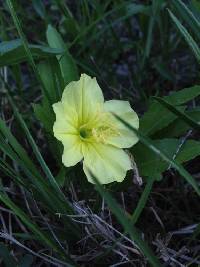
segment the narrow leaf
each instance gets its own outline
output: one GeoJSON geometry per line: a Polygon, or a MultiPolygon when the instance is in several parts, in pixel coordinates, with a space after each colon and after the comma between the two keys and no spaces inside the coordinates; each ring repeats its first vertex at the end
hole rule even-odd
{"type": "MultiPolygon", "coordinates": [[[[22,42],[19,38],[14,40],[1,42],[0,45],[0,67],[6,66],[9,65],[13,65],[21,63],[25,61],[28,61],[28,58],[22,42]]],[[[32,55],[34,59],[38,59],[52,57],[57,55],[61,55],[65,52],[64,51],[63,49],[53,48],[46,46],[38,45],[28,44],[28,46],[32,55]]]]}
{"type": "Polygon", "coordinates": [[[60,56],[57,56],[58,60],[60,64],[62,74],[64,79],[65,85],[72,81],[79,79],[78,78],[78,72],[77,67],[71,55],[68,50],[67,46],[64,42],[61,36],[55,28],[50,25],[49,25],[46,33],[48,42],[50,46],[50,47],[64,49],[65,51],[64,55],[60,56]]]}
{"type": "Polygon", "coordinates": [[[196,36],[197,36],[200,41],[200,23],[197,19],[192,12],[183,1],[179,0],[173,0],[173,4],[176,8],[181,16],[190,27],[193,31],[195,35],[196,36]]]}
{"type": "Polygon", "coordinates": [[[171,18],[179,30],[182,35],[193,52],[197,60],[200,61],[200,49],[198,45],[194,39],[192,37],[187,30],[176,17],[169,9],[168,11],[169,13],[171,18]]]}

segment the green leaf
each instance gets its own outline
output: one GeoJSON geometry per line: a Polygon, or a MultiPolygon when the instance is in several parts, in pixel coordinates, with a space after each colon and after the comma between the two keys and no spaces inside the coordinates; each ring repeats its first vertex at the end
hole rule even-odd
{"type": "Polygon", "coordinates": [[[43,0],[33,0],[32,3],[35,10],[39,16],[43,19],[45,19],[46,15],[45,7],[42,1],[43,0]]]}
{"type": "MultiPolygon", "coordinates": [[[[23,45],[22,41],[19,39],[14,39],[16,40],[1,42],[0,45],[0,67],[6,66],[9,65],[14,65],[25,61],[29,61],[23,45]]],[[[38,59],[50,57],[58,55],[62,55],[65,51],[62,49],[47,47],[49,46],[36,45],[28,44],[29,48],[34,58],[34,59],[38,59]]]]}
{"type": "Polygon", "coordinates": [[[160,60],[158,61],[156,61],[153,66],[154,66],[154,67],[161,76],[165,79],[173,82],[174,81],[174,77],[173,73],[171,73],[167,67],[167,66],[164,62],[160,62],[160,60]]]}
{"type": "MultiPolygon", "coordinates": [[[[156,154],[148,147],[143,144],[139,143],[133,147],[132,152],[141,176],[154,177],[160,178],[162,173],[167,170],[170,165],[165,161],[157,154],[156,154]]],[[[170,158],[175,160],[178,164],[186,162],[200,155],[200,142],[193,140],[189,140],[182,144],[182,140],[174,139],[163,139],[161,140],[152,140],[152,144],[167,155],[170,158]]]]}
{"type": "Polygon", "coordinates": [[[43,90],[43,94],[42,103],[40,104],[33,104],[34,111],[37,118],[42,124],[44,127],[47,133],[53,134],[53,126],[55,119],[55,114],[53,111],[52,104],[60,100],[61,99],[61,95],[64,87],[64,83],[60,69],[60,67],[56,58],[52,58],[47,61],[43,62],[38,65],[38,69],[42,80],[47,92],[50,97],[50,104],[46,96],[46,94],[43,90]]]}
{"type": "Polygon", "coordinates": [[[34,259],[32,255],[27,254],[20,260],[19,265],[19,267],[31,267],[32,263],[33,263],[34,259]]]}
{"type": "Polygon", "coordinates": [[[194,178],[178,163],[173,160],[173,158],[171,158],[163,151],[153,144],[152,140],[140,133],[140,132],[125,121],[115,114],[115,117],[120,121],[128,128],[132,130],[138,137],[142,143],[152,151],[159,156],[165,161],[172,167],[176,169],[182,177],[184,177],[187,182],[191,185],[199,196],[200,196],[200,188],[198,184],[194,178]]]}
{"type": "Polygon", "coordinates": [[[66,168],[62,166],[59,172],[55,178],[59,185],[62,187],[64,186],[66,175],[66,168]]]}
{"type": "Polygon", "coordinates": [[[66,31],[72,33],[76,36],[80,29],[80,27],[77,21],[74,17],[72,13],[68,7],[66,3],[65,3],[61,0],[54,0],[55,4],[56,4],[60,11],[65,17],[65,21],[66,31]]]}
{"type": "MultiPolygon", "coordinates": [[[[165,128],[161,130],[162,131],[156,133],[155,138],[166,137],[170,138],[171,137],[178,137],[186,133],[191,127],[184,121],[179,118],[178,118],[175,120],[165,128]]],[[[199,120],[200,122],[200,110],[199,108],[195,108],[195,109],[188,111],[184,112],[188,115],[194,120],[198,122],[199,120]]]]}
{"type": "Polygon", "coordinates": [[[55,120],[55,115],[51,106],[50,108],[47,102],[42,103],[44,104],[33,104],[34,113],[35,113],[37,119],[42,123],[44,127],[47,132],[52,134],[53,132],[53,124],[55,120]]]}
{"type": "Polygon", "coordinates": [[[193,140],[188,140],[188,141],[184,143],[180,149],[180,150],[176,157],[175,161],[179,163],[187,162],[187,161],[191,160],[196,157],[200,155],[200,142],[193,140]]]}
{"type": "Polygon", "coordinates": [[[200,130],[200,124],[194,120],[189,116],[185,113],[181,112],[179,109],[172,105],[168,102],[163,99],[158,97],[154,97],[154,99],[155,99],[165,107],[175,114],[176,115],[181,119],[184,121],[193,128],[196,129],[200,130]]]}
{"type": "Polygon", "coordinates": [[[6,246],[2,243],[0,243],[0,257],[3,261],[5,265],[5,267],[10,267],[17,266],[17,263],[14,258],[9,251],[7,247],[8,246],[6,246]]]}
{"type": "MultiPolygon", "coordinates": [[[[147,112],[145,112],[143,116],[140,120],[140,130],[143,134],[150,135],[154,134],[159,131],[165,128],[170,124],[177,119],[177,115],[178,116],[185,110],[185,106],[176,107],[176,108],[180,113],[175,113],[166,106],[160,103],[153,101],[152,101],[149,108],[147,112]]],[[[200,86],[196,85],[196,86],[191,87],[181,90],[163,98],[165,102],[169,102],[170,104],[177,105],[183,104],[191,100],[200,95],[200,86]]]]}
{"type": "Polygon", "coordinates": [[[163,97],[165,98],[163,99],[167,101],[171,104],[176,105],[180,105],[185,103],[189,101],[194,99],[195,98],[200,95],[200,86],[198,85],[193,86],[188,88],[185,88],[176,92],[173,92],[171,95],[163,97]]]}
{"type": "Polygon", "coordinates": [[[57,56],[60,66],[64,81],[65,85],[72,81],[77,80],[78,80],[79,77],[77,67],[71,55],[68,50],[67,46],[64,42],[61,36],[55,28],[50,25],[48,25],[47,31],[46,33],[48,42],[50,46],[50,47],[64,49],[65,51],[64,55],[60,56],[57,56]]]}
{"type": "MultiPolygon", "coordinates": [[[[64,87],[64,80],[63,80],[60,68],[60,66],[56,58],[52,58],[47,60],[46,61],[39,64],[38,67],[39,73],[46,89],[46,90],[50,96],[50,98],[51,104],[56,103],[54,102],[60,101],[64,87]]],[[[43,92],[43,102],[45,99],[45,92],[43,92]]]]}
{"type": "Polygon", "coordinates": [[[200,61],[200,49],[198,45],[194,39],[192,37],[187,30],[176,17],[169,9],[168,11],[169,13],[171,18],[179,30],[182,35],[193,52],[197,60],[200,61]]]}
{"type": "Polygon", "coordinates": [[[191,0],[191,4],[195,10],[195,11],[200,13],[200,4],[199,0],[191,0]]]}
{"type": "MultiPolygon", "coordinates": [[[[142,134],[149,135],[149,136],[166,127],[167,126],[177,118],[177,116],[171,112],[166,108],[161,105],[162,104],[155,102],[157,101],[152,101],[152,103],[147,111],[140,120],[140,130],[142,134]]],[[[186,108],[184,107],[179,107],[180,110],[184,110],[186,108]]]]}
{"type": "Polygon", "coordinates": [[[129,17],[130,16],[131,16],[142,13],[144,14],[148,14],[149,12],[149,6],[140,4],[132,3],[130,2],[126,4],[122,10],[124,14],[122,15],[125,15],[129,17]]]}
{"type": "MultiPolygon", "coordinates": [[[[46,62],[41,62],[38,66],[38,70],[44,85],[50,97],[51,104],[55,103],[56,102],[58,97],[57,95],[56,84],[53,82],[55,81],[52,66],[49,62],[45,61],[46,62]]],[[[45,99],[45,92],[43,92],[43,102],[45,99]]]]}
{"type": "Polygon", "coordinates": [[[180,0],[173,0],[173,5],[175,6],[178,11],[180,15],[190,27],[193,31],[196,37],[200,40],[200,23],[189,8],[180,0]]]}
{"type": "MultiPolygon", "coordinates": [[[[165,161],[157,154],[153,151],[147,146],[141,143],[139,143],[132,148],[132,152],[141,176],[154,177],[159,178],[164,171],[168,168],[169,164],[165,161]]],[[[179,140],[177,139],[164,139],[160,140],[151,140],[151,144],[166,154],[169,158],[173,158],[173,155],[175,155],[177,148],[179,144],[179,140]]]]}

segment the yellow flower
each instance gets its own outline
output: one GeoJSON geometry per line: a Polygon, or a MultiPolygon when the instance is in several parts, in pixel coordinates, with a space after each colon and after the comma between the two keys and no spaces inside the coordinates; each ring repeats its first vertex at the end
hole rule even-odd
{"type": "Polygon", "coordinates": [[[121,182],[125,177],[128,170],[132,169],[131,161],[128,155],[122,148],[128,148],[134,145],[138,140],[135,134],[112,115],[115,114],[137,129],[139,126],[139,120],[137,115],[132,109],[128,101],[112,100],[104,102],[104,98],[101,89],[97,83],[96,78],[92,78],[85,74],[82,74],[80,80],[69,83],[64,90],[61,101],[53,104],[53,108],[56,115],[56,120],[53,127],[54,135],[57,139],[61,141],[64,147],[64,151],[62,157],[63,164],[68,167],[73,166],[83,159],[83,169],[87,177],[89,182],[93,182],[88,169],[94,174],[101,184],[106,184],[114,181],[121,182]]]}

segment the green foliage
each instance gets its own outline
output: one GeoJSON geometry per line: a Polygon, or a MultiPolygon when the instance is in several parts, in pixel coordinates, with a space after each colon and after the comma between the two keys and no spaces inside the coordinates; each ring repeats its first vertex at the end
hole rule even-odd
{"type": "Polygon", "coordinates": [[[13,256],[10,255],[10,252],[6,246],[2,243],[0,243],[0,255],[3,260],[6,267],[11,267],[16,266],[17,263],[16,262],[13,256]]]}
{"type": "MultiPolygon", "coordinates": [[[[159,132],[158,131],[157,136],[168,137],[179,137],[185,134],[190,128],[190,127],[185,121],[180,119],[181,118],[178,118],[176,119],[166,127],[159,132]]],[[[185,112],[185,114],[190,115],[188,116],[197,122],[199,122],[200,114],[200,110],[199,108],[195,108],[193,109],[185,112]]]]}
{"type": "Polygon", "coordinates": [[[28,254],[27,254],[20,260],[19,265],[19,267],[31,267],[31,266],[33,262],[33,256],[32,256],[28,254]]]}
{"type": "Polygon", "coordinates": [[[58,56],[57,55],[58,62],[59,60],[60,67],[64,81],[65,86],[66,85],[70,82],[78,79],[78,71],[73,59],[69,52],[67,48],[67,46],[62,39],[61,35],[59,34],[55,28],[50,25],[48,25],[47,32],[46,32],[48,43],[52,48],[62,49],[65,51],[64,55],[58,56]]]}
{"type": "MultiPolygon", "coordinates": [[[[27,56],[24,49],[23,44],[20,39],[16,39],[16,40],[1,42],[0,45],[0,67],[12,65],[27,61],[27,56]]],[[[65,50],[60,49],[52,48],[46,46],[38,45],[29,45],[29,48],[34,59],[38,59],[52,57],[58,54],[63,54],[65,50]]]]}
{"type": "Polygon", "coordinates": [[[164,101],[165,100],[174,105],[180,105],[192,100],[200,95],[200,86],[198,85],[196,86],[195,86],[183,89],[173,93],[168,96],[164,97],[164,101]]]}
{"type": "Polygon", "coordinates": [[[130,219],[119,206],[115,200],[112,197],[103,187],[93,175],[93,180],[95,181],[96,185],[95,187],[102,197],[105,199],[109,206],[111,210],[117,218],[120,223],[123,227],[125,231],[129,234],[132,240],[136,242],[136,243],[140,248],[151,264],[152,266],[156,266],[157,267],[161,266],[157,258],[156,258],[151,250],[143,240],[140,234],[133,224],[132,224],[130,219]]]}
{"type": "Polygon", "coordinates": [[[200,49],[197,43],[190,34],[187,30],[176,17],[169,9],[170,18],[171,17],[173,21],[176,25],[182,35],[190,47],[193,52],[195,56],[199,63],[200,59],[200,49]]]}
{"type": "Polygon", "coordinates": [[[46,12],[45,7],[42,1],[43,0],[33,0],[33,6],[35,10],[41,18],[41,19],[45,19],[47,15],[46,12]]]}
{"type": "MultiPolygon", "coordinates": [[[[155,140],[151,143],[157,148],[166,154],[169,158],[173,159],[174,158],[177,163],[183,163],[192,159],[200,155],[200,142],[192,140],[185,141],[185,143],[178,139],[163,139],[159,140],[155,140]]],[[[136,162],[139,169],[140,175],[150,177],[154,177],[159,179],[163,176],[160,175],[171,166],[161,158],[158,153],[157,156],[150,148],[145,146],[141,144],[137,144],[133,149],[133,154],[136,162]]]]}
{"type": "MultiPolygon", "coordinates": [[[[180,189],[179,199],[189,189],[196,199],[200,194],[200,189],[197,179],[189,173],[186,163],[195,160],[200,154],[199,130],[200,114],[199,104],[200,86],[196,85],[199,80],[199,70],[191,54],[191,50],[199,63],[200,57],[200,6],[198,0],[191,0],[188,4],[180,0],[167,1],[163,0],[143,1],[90,1],[50,1],[47,5],[44,1],[36,0],[32,1],[31,17],[28,19],[29,9],[14,0],[7,0],[0,11],[0,66],[1,90],[0,95],[2,99],[0,126],[0,164],[1,176],[0,201],[20,222],[27,231],[17,229],[13,235],[29,245],[34,241],[37,247],[47,250],[51,260],[60,259],[68,266],[76,266],[84,264],[78,254],[94,246],[88,236],[93,236],[92,230],[96,227],[91,215],[79,214],[80,210],[101,214],[106,221],[119,232],[123,229],[124,233],[120,238],[113,238],[114,232],[110,235],[113,239],[105,246],[98,227],[98,248],[102,249],[98,254],[98,265],[105,264],[106,255],[116,252],[115,247],[119,245],[124,236],[129,235],[151,266],[160,266],[158,258],[164,263],[162,253],[151,247],[153,237],[146,234],[154,223],[145,229],[143,227],[145,209],[148,209],[148,203],[153,196],[152,191],[156,194],[155,181],[161,188],[167,181],[173,168],[176,175],[180,174],[185,180],[175,179],[180,189]],[[137,176],[141,176],[145,182],[145,187],[131,187],[131,173],[123,184],[103,187],[97,181],[95,186],[87,183],[80,165],[69,169],[64,167],[61,159],[62,147],[53,136],[53,125],[56,118],[51,105],[60,100],[65,86],[70,82],[79,79],[79,74],[85,72],[96,76],[105,93],[106,98],[128,99],[140,115],[140,127],[138,131],[125,123],[127,127],[137,134],[140,140],[130,151],[133,156],[137,176]],[[118,192],[122,190],[126,193],[131,191],[130,200],[125,199],[123,204],[126,210],[122,210],[118,192]],[[103,213],[105,199],[109,220],[103,213]],[[81,240],[87,240],[87,245],[83,250],[81,240]],[[13,22],[7,19],[7,10],[11,14],[13,22]],[[33,70],[27,73],[27,63],[33,70]],[[84,208],[77,208],[80,201],[84,208]],[[28,197],[24,200],[21,191],[28,197]],[[84,225],[84,220],[88,215],[88,221],[84,225]],[[33,210],[34,216],[29,212],[29,208],[33,210]],[[7,189],[10,182],[12,190],[7,189]],[[116,221],[110,214],[115,214],[116,221]],[[139,229],[144,232],[144,239],[139,229]],[[185,61],[188,68],[185,71],[185,61]]],[[[10,246],[0,243],[0,255],[6,267],[12,266],[27,267],[35,263],[33,257],[24,253],[17,259],[10,254],[10,246]]],[[[199,223],[192,237],[194,241],[199,234],[199,223]]],[[[142,255],[135,255],[141,266],[142,255]]],[[[200,219],[195,214],[195,221],[189,221],[192,225],[200,219]]],[[[91,264],[95,264],[92,258],[91,264]]]]}
{"type": "MultiPolygon", "coordinates": [[[[191,140],[183,141],[174,138],[168,139],[167,136],[173,137],[178,135],[179,136],[191,128],[199,130],[198,116],[199,112],[194,109],[183,113],[186,107],[180,105],[192,100],[200,95],[200,86],[194,86],[192,87],[181,90],[163,98],[154,97],[158,102],[153,101],[148,110],[143,116],[140,121],[140,131],[144,134],[151,136],[154,135],[154,140],[150,143],[168,156],[166,157],[173,159],[178,163],[182,163],[190,160],[200,155],[199,146],[200,142],[191,140]],[[174,136],[171,131],[171,130],[174,130],[174,136]],[[188,115],[192,113],[192,116],[188,115]]],[[[138,143],[132,150],[135,159],[141,175],[149,177],[154,177],[158,179],[162,178],[162,173],[171,166],[160,157],[159,153],[155,154],[150,147],[138,143]]]]}
{"type": "Polygon", "coordinates": [[[155,97],[153,98],[155,99],[169,110],[179,117],[181,119],[188,123],[189,125],[195,129],[196,129],[200,130],[200,124],[194,120],[189,116],[183,112],[182,112],[168,102],[161,98],[155,97]]]}
{"type": "MultiPolygon", "coordinates": [[[[189,8],[180,0],[173,0],[173,4],[177,10],[179,15],[181,16],[181,17],[187,24],[194,33],[196,38],[198,38],[200,41],[200,22],[195,16],[189,8]]],[[[194,4],[196,3],[194,2],[193,2],[194,4]]]]}
{"type": "Polygon", "coordinates": [[[2,243],[0,243],[0,254],[1,258],[3,261],[5,267],[12,267],[16,266],[21,267],[31,267],[31,266],[33,262],[33,256],[32,256],[28,254],[24,255],[19,261],[20,262],[16,262],[16,261],[11,251],[9,251],[8,247],[2,243]]]}
{"type": "MultiPolygon", "coordinates": [[[[176,119],[176,115],[175,115],[160,104],[159,104],[154,101],[153,101],[148,110],[141,119],[140,122],[140,128],[141,132],[145,134],[150,136],[150,135],[154,134],[158,131],[169,125],[169,123],[170,123],[176,119]]],[[[182,110],[186,109],[185,108],[184,106],[182,107],[178,107],[182,110]]]]}
{"type": "Polygon", "coordinates": [[[5,267],[12,267],[16,266],[21,267],[31,267],[31,266],[33,262],[33,257],[31,255],[27,254],[22,257],[19,261],[18,264],[16,261],[14,257],[11,253],[13,252],[9,251],[8,247],[2,243],[0,243],[0,255],[2,260],[5,265],[5,267]]]}
{"type": "MultiPolygon", "coordinates": [[[[193,128],[194,124],[198,128],[198,124],[191,118],[188,119],[188,117],[187,113],[182,114],[184,113],[181,111],[184,111],[186,107],[185,106],[181,106],[181,104],[185,104],[186,102],[190,101],[200,95],[200,86],[192,86],[194,87],[186,88],[184,89],[174,93],[169,96],[164,97],[163,99],[155,98],[153,98],[159,100],[159,103],[154,101],[150,104],[148,111],[144,114],[140,121],[140,131],[145,134],[149,135],[149,136],[154,134],[162,129],[166,127],[171,123],[177,118],[178,115],[179,119],[183,116],[184,116],[184,120],[191,121],[189,122],[193,121],[192,126],[193,128]]],[[[189,111],[192,112],[192,110],[189,111]]]]}

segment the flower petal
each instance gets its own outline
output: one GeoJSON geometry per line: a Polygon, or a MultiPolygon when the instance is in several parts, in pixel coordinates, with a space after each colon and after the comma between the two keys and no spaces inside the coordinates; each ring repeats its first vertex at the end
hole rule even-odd
{"type": "Polygon", "coordinates": [[[69,111],[67,114],[66,112],[62,103],[63,102],[58,102],[54,104],[53,103],[53,108],[56,115],[56,120],[53,127],[54,136],[59,140],[62,141],[63,136],[64,136],[67,134],[77,134],[76,123],[77,125],[77,119],[74,113],[69,111]]]}
{"type": "Polygon", "coordinates": [[[75,165],[82,160],[83,156],[82,151],[82,145],[78,137],[79,136],[72,136],[68,135],[70,136],[66,136],[65,140],[62,140],[64,147],[64,151],[62,156],[62,160],[63,164],[67,167],[73,166],[75,165]]]}
{"type": "MultiPolygon", "coordinates": [[[[137,129],[139,128],[139,119],[136,113],[131,107],[128,101],[114,100],[109,100],[111,101],[107,101],[104,103],[104,107],[105,111],[110,112],[117,115],[132,126],[137,129]]],[[[129,129],[121,122],[116,118],[112,115],[112,122],[119,132],[119,136],[112,136],[107,139],[107,143],[120,148],[127,148],[132,146],[138,142],[138,137],[129,129]]]]}
{"type": "Polygon", "coordinates": [[[78,114],[79,122],[83,124],[87,122],[95,112],[97,109],[99,105],[103,105],[104,99],[101,89],[98,84],[95,77],[92,79],[91,77],[85,74],[82,74],[79,81],[74,81],[68,84],[63,92],[62,101],[63,104],[66,108],[67,111],[69,108],[74,109],[77,114],[78,114]]]}
{"type": "Polygon", "coordinates": [[[94,174],[101,184],[106,184],[110,183],[114,181],[121,182],[125,178],[127,170],[132,169],[131,165],[131,161],[127,153],[126,153],[121,149],[117,148],[113,146],[101,144],[88,144],[83,146],[83,153],[84,157],[83,168],[89,182],[94,183],[93,179],[88,171],[88,169],[94,174]]]}

